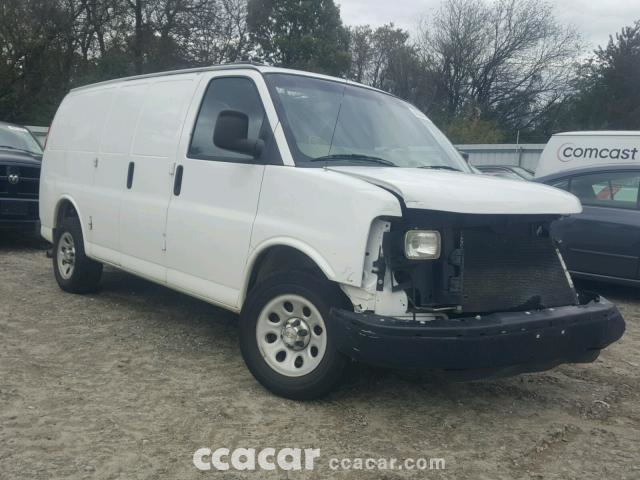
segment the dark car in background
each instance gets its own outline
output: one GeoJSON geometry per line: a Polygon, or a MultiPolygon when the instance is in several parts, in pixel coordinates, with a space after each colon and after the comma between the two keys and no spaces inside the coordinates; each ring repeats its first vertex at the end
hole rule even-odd
{"type": "Polygon", "coordinates": [[[533,180],[534,173],[529,170],[519,166],[507,165],[474,165],[481,173],[487,175],[519,180],[526,180],[528,181],[533,180]]]}
{"type": "Polygon", "coordinates": [[[574,277],[640,286],[640,217],[639,202],[640,180],[640,165],[626,165],[594,166],[560,172],[535,179],[536,181],[571,192],[579,198],[583,206],[583,213],[562,218],[554,222],[551,227],[551,234],[558,242],[568,268],[574,277]]]}
{"type": "Polygon", "coordinates": [[[0,228],[18,228],[33,231],[37,230],[39,217],[38,204],[39,184],[42,154],[42,148],[31,132],[26,128],[12,124],[0,122],[0,228]]]}

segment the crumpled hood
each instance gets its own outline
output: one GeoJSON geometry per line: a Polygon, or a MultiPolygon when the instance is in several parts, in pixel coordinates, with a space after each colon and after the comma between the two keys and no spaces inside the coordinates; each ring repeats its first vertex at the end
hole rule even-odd
{"type": "Polygon", "coordinates": [[[333,171],[356,177],[394,192],[403,198],[407,207],[412,208],[472,214],[557,214],[564,215],[580,213],[582,209],[580,201],[573,195],[558,189],[535,183],[467,173],[410,168],[368,167],[328,167],[333,171]]]}

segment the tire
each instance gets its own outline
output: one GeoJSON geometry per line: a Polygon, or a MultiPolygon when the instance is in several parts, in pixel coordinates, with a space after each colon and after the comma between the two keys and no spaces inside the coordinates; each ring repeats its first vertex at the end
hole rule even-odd
{"type": "Polygon", "coordinates": [[[338,287],[305,272],[294,272],[285,274],[277,274],[265,280],[250,291],[240,316],[239,328],[240,346],[245,363],[255,378],[266,388],[277,395],[294,400],[309,400],[319,398],[331,392],[340,382],[347,358],[338,351],[329,316],[331,307],[344,305],[345,300],[338,287]],[[304,348],[300,342],[307,344],[304,348]]]}
{"type": "Polygon", "coordinates": [[[62,224],[57,230],[54,241],[52,258],[55,278],[61,289],[69,293],[82,294],[96,291],[99,286],[103,268],[102,264],[94,261],[87,257],[85,253],[81,226],[77,217],[65,218],[62,224]]]}

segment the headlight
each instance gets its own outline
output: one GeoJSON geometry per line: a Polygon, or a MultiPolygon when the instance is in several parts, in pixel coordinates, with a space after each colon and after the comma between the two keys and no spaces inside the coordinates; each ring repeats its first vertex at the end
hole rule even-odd
{"type": "Polygon", "coordinates": [[[437,259],[440,257],[441,245],[441,237],[439,231],[433,231],[411,230],[406,233],[405,238],[405,258],[412,260],[418,260],[437,259]]]}

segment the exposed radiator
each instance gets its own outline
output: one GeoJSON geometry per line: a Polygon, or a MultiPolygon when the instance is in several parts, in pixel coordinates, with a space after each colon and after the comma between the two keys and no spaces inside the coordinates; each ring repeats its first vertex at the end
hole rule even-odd
{"type": "Polygon", "coordinates": [[[463,284],[463,310],[468,313],[497,311],[520,310],[554,307],[575,304],[576,300],[575,291],[570,284],[554,246],[550,238],[538,236],[530,225],[521,225],[505,231],[496,232],[491,227],[471,228],[463,230],[461,234],[464,253],[463,284]]]}

